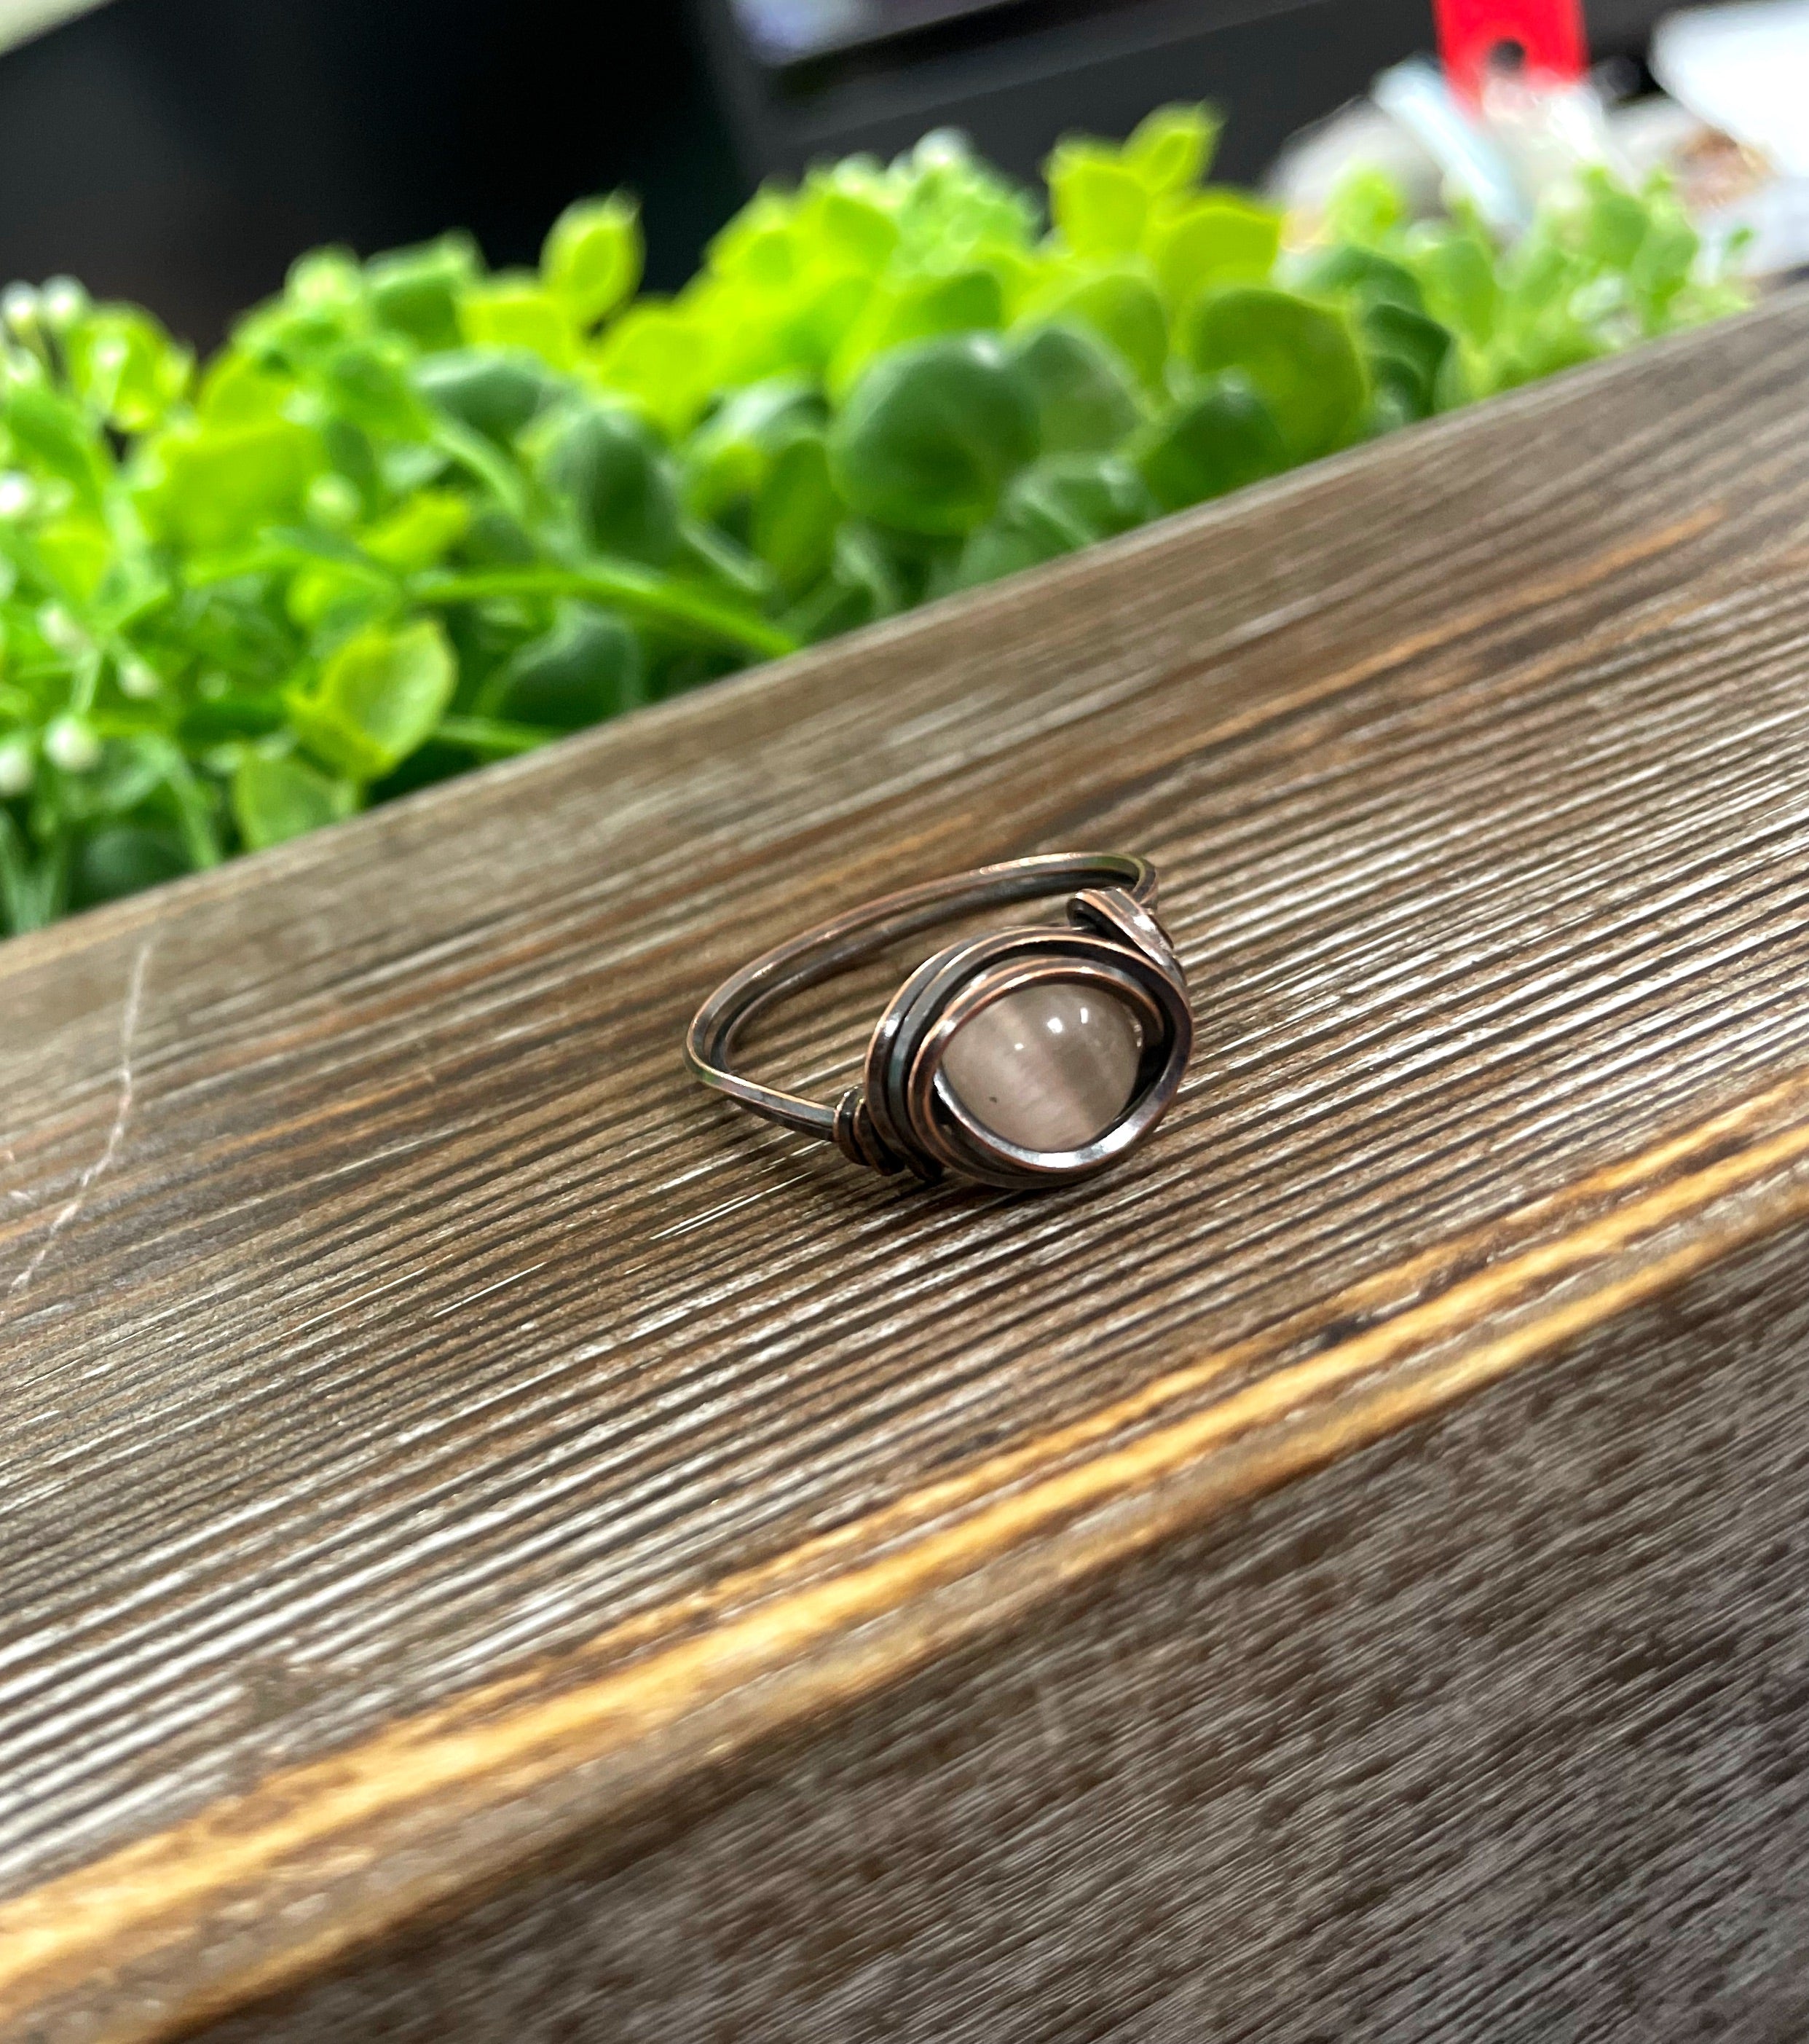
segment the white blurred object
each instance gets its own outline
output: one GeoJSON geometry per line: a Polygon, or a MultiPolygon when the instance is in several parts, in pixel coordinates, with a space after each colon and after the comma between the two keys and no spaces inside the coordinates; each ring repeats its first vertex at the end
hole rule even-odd
{"type": "Polygon", "coordinates": [[[1380,170],[1398,187],[1412,217],[1429,216],[1440,206],[1442,173],[1438,163],[1415,137],[1369,99],[1354,101],[1292,137],[1282,148],[1265,179],[1266,187],[1289,214],[1309,221],[1322,218],[1337,191],[1353,171],[1361,167],[1380,170]]]}
{"type": "Polygon", "coordinates": [[[0,51],[25,42],[68,18],[94,8],[101,0],[0,0],[0,51]]]}
{"type": "Polygon", "coordinates": [[[1742,265],[1755,275],[1776,275],[1809,265],[1809,0],[1748,0],[1748,3],[1695,10],[1667,17],[1654,33],[1651,68],[1673,98],[1701,124],[1701,133],[1676,151],[1673,166],[1705,238],[1712,247],[1740,234],[1748,240],[1742,265]]]}
{"type": "Polygon", "coordinates": [[[1707,125],[1765,156],[1783,176],[1809,179],[1809,0],[1749,0],[1749,3],[1694,10],[1665,18],[1654,33],[1650,57],[1652,71],[1669,94],[1707,125]]]}
{"type": "Polygon", "coordinates": [[[1473,118],[1452,90],[1438,66],[1426,58],[1415,58],[1392,67],[1378,75],[1371,90],[1375,105],[1415,138],[1438,164],[1448,182],[1472,201],[1492,231],[1506,239],[1523,232],[1530,221],[1532,209],[1513,165],[1492,133],[1473,118]]]}
{"type": "Polygon", "coordinates": [[[1415,137],[1439,165],[1450,189],[1469,199],[1492,230],[1505,240],[1526,230],[1539,198],[1549,190],[1572,182],[1583,165],[1604,164],[1625,177],[1627,170],[1611,140],[1603,100],[1590,81],[1557,84],[1504,71],[1486,79],[1479,107],[1473,108],[1455,92],[1438,64],[1422,57],[1394,66],[1378,76],[1373,88],[1373,103],[1415,137]]]}
{"type": "Polygon", "coordinates": [[[1607,107],[1592,79],[1553,85],[1508,71],[1489,77],[1483,89],[1481,107],[1483,127],[1511,164],[1521,189],[1535,201],[1546,189],[1573,182],[1580,167],[1603,164],[1624,178],[1627,169],[1612,138],[1607,107]]]}

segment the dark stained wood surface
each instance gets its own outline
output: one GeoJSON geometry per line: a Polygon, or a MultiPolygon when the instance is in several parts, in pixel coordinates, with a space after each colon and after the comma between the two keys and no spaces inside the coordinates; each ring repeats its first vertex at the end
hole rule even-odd
{"type": "MultiPolygon", "coordinates": [[[[310,1969],[582,1827],[607,1828],[711,1758],[838,1709],[1028,1610],[1058,1587],[1510,1373],[1792,1222],[1809,1192],[1809,304],[1791,299],[1730,327],[1483,409],[266,855],[0,950],[0,2034],[144,2039],[310,1969]],[[1019,852],[1067,846],[1148,851],[1196,989],[1201,1045],[1180,1107],[1147,1152],[1095,1186],[1039,1200],[881,1183],[709,1100],[678,1069],[678,1040],[697,1000],[748,953],[885,887],[1019,852]]],[[[831,990],[771,1041],[773,1067],[824,1082],[848,1063],[885,980],[831,990]]]]}
{"type": "Polygon", "coordinates": [[[1803,1498],[1809,1415],[1809,1231],[1799,1226],[1729,1258],[1570,1350],[1050,1604],[999,1642],[957,1654],[837,1723],[776,1743],[621,1849],[609,1835],[447,1924],[413,1932],[205,2031],[205,2044],[437,2044],[450,2035],[483,2044],[834,2044],[883,2038],[902,2044],[1297,2044],[1383,2038],[1402,2044],[1637,2044],[1707,2035],[1781,2044],[1809,2033],[1809,1523],[1803,1498]]]}

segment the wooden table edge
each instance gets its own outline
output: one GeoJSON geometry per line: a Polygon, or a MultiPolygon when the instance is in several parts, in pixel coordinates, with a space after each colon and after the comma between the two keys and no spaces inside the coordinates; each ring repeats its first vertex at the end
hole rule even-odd
{"type": "Polygon", "coordinates": [[[1132,1393],[734,1576],[321,1759],[275,1773],[255,1788],[0,1905],[0,2037],[48,2040],[69,2031],[95,2044],[151,2044],[302,1977],[420,1916],[474,1900],[530,1858],[613,1823],[763,1739],[851,1705],[947,1653],[1016,1622],[1062,1590],[1540,1361],[1750,1243],[1809,1216],[1809,1070],[1803,1070],[1485,1228],[1450,1239],[1235,1346],[1185,1360],[1132,1393]]]}

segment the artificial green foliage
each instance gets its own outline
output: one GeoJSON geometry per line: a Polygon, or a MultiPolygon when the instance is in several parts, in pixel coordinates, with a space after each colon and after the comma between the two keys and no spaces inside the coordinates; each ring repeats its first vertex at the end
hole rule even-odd
{"type": "Polygon", "coordinates": [[[620,194],[574,205],[551,228],[537,270],[492,271],[463,234],[363,262],[340,249],[309,254],[203,369],[142,310],[94,302],[67,279],[0,298],[0,927],[12,932],[317,828],[394,793],[537,744],[739,667],[1088,545],[1384,431],[1728,309],[1738,293],[1704,274],[1690,226],[1667,190],[1630,194],[1595,176],[1505,254],[1469,218],[1413,226],[1385,180],[1355,179],[1318,247],[1285,252],[1281,217],[1250,195],[1206,184],[1216,124],[1200,109],[1154,113],[1127,143],[1065,142],[1050,161],[1046,201],[1004,180],[943,134],[888,167],[856,158],[762,192],[713,241],[701,273],[676,298],[637,297],[643,250],[636,207],[620,194]]]}
{"type": "MultiPolygon", "coordinates": [[[[1408,363],[1416,389],[1430,373],[1436,408],[1489,395],[1741,308],[1749,295],[1736,282],[1704,269],[1697,236],[1675,194],[1661,182],[1634,194],[1599,168],[1584,172],[1575,192],[1542,206],[1529,232],[1504,254],[1472,213],[1460,206],[1451,219],[1408,224],[1392,186],[1375,173],[1351,179],[1332,212],[1331,248],[1282,267],[1292,287],[1345,306],[1363,330],[1373,357],[1408,363]],[[1377,328],[1374,316],[1385,305],[1394,308],[1377,328]]],[[[1385,396],[1399,381],[1386,371],[1377,381],[1385,396]]]]}

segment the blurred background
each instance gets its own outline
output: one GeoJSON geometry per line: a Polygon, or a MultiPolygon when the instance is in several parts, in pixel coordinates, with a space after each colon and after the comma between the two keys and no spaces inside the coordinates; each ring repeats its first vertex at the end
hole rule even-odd
{"type": "MultiPolygon", "coordinates": [[[[1208,97],[1230,116],[1217,171],[1238,181],[1258,178],[1289,135],[1365,91],[1378,69],[1431,43],[1428,0],[715,0],[565,10],[450,0],[0,0],[0,279],[75,273],[99,294],[140,300],[194,343],[214,342],[237,311],[275,288],[297,252],[330,240],[369,253],[466,224],[496,264],[532,261],[549,221],[574,194],[628,184],[643,195],[651,287],[674,289],[692,272],[702,244],[764,176],[860,148],[890,155],[936,125],[958,125],[997,163],[1027,175],[1064,130],[1121,134],[1159,102],[1208,97]]],[[[1663,0],[1593,0],[1587,11],[1595,56],[1638,67],[1663,0]]]]}

